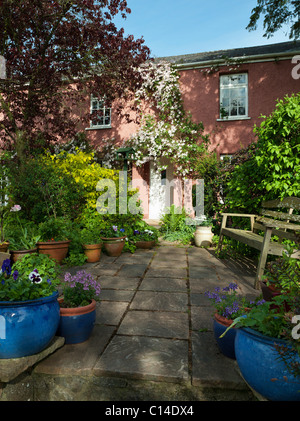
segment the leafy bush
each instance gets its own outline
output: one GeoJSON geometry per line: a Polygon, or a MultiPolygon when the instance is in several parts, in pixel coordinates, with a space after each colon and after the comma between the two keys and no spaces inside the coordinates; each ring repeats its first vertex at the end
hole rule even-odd
{"type": "Polygon", "coordinates": [[[232,210],[243,210],[249,213],[254,213],[258,212],[262,201],[272,199],[300,195],[300,144],[299,140],[300,130],[300,93],[277,101],[276,107],[273,113],[268,117],[263,116],[264,120],[259,127],[255,126],[254,132],[258,135],[258,143],[254,143],[244,150],[243,160],[240,155],[238,160],[233,160],[233,171],[230,172],[230,178],[226,186],[227,198],[227,205],[232,210]]]}

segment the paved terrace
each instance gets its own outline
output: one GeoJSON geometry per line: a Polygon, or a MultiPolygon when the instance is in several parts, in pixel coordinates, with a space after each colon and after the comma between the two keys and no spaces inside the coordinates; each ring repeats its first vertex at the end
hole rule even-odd
{"type": "MultiPolygon", "coordinates": [[[[236,362],[219,353],[212,331],[212,307],[204,292],[218,286],[226,286],[233,281],[238,283],[240,293],[253,298],[259,293],[253,289],[255,270],[251,263],[217,259],[212,249],[192,247],[161,246],[151,250],[137,250],[134,254],[124,253],[118,258],[109,257],[103,254],[99,263],[83,265],[99,281],[102,289],[101,300],[97,305],[96,323],[90,340],[80,344],[63,346],[9,383],[3,384],[2,395],[0,390],[0,400],[121,401],[185,401],[242,400],[247,401],[256,399],[239,374],[236,362]]],[[[80,268],[71,268],[73,272],[80,268]]]]}

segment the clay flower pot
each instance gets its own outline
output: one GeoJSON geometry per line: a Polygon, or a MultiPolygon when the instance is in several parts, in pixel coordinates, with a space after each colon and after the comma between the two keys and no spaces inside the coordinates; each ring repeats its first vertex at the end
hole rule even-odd
{"type": "Polygon", "coordinates": [[[141,240],[140,241],[136,241],[135,245],[136,245],[137,248],[146,249],[150,249],[155,246],[155,242],[156,243],[154,240],[148,240],[150,241],[144,240],[145,241],[141,240]]]}
{"type": "Polygon", "coordinates": [[[102,238],[105,251],[106,251],[109,256],[116,257],[120,256],[124,247],[125,243],[125,237],[126,236],[122,237],[102,238]]]}
{"type": "Polygon", "coordinates": [[[33,248],[33,249],[22,250],[18,250],[10,251],[11,257],[11,261],[14,263],[18,260],[22,258],[24,255],[29,254],[36,253],[38,249],[37,248],[33,248]]]}
{"type": "Polygon", "coordinates": [[[84,250],[84,254],[85,254],[87,258],[87,262],[90,263],[98,262],[100,260],[102,245],[102,243],[98,244],[84,244],[83,246],[84,250]]]}
{"type": "Polygon", "coordinates": [[[95,323],[96,315],[96,301],[93,299],[89,305],[80,307],[70,308],[65,308],[61,306],[63,302],[63,298],[59,298],[58,301],[60,305],[60,320],[58,328],[56,334],[65,338],[65,344],[74,344],[84,342],[89,338],[92,332],[95,323]]]}
{"type": "Polygon", "coordinates": [[[59,263],[61,263],[64,258],[66,258],[68,252],[70,240],[65,240],[67,241],[54,241],[42,242],[38,242],[38,249],[39,253],[48,255],[59,263]]]}
{"type": "Polygon", "coordinates": [[[9,246],[9,242],[8,241],[4,241],[4,242],[0,244],[0,252],[5,253],[7,252],[9,246]]]}

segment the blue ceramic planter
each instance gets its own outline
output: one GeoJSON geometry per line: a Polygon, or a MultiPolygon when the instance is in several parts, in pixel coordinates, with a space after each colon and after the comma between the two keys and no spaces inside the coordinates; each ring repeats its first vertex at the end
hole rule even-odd
{"type": "Polygon", "coordinates": [[[58,292],[54,292],[51,296],[28,301],[9,302],[0,302],[0,359],[7,359],[23,357],[35,354],[45,349],[54,337],[56,332],[59,321],[59,305],[57,300],[58,296],[58,292]]]}
{"type": "Polygon", "coordinates": [[[235,344],[236,330],[238,329],[233,328],[229,330],[223,338],[220,338],[220,335],[222,335],[228,327],[230,325],[222,323],[220,319],[216,320],[216,318],[214,319],[213,328],[214,336],[218,346],[220,350],[225,356],[230,358],[235,359],[235,347],[234,342],[235,344]]]}
{"type": "MultiPolygon", "coordinates": [[[[287,345],[286,341],[265,336],[254,330],[247,328],[237,329],[235,344],[235,349],[236,359],[243,377],[250,387],[267,399],[271,401],[300,401],[300,377],[296,378],[290,374],[282,360],[278,358],[279,355],[274,346],[274,343],[287,345]]],[[[298,355],[298,361],[300,364],[300,358],[298,355]]]]}
{"type": "Polygon", "coordinates": [[[93,329],[95,323],[96,317],[96,301],[92,299],[92,303],[88,306],[75,308],[60,308],[60,320],[57,332],[57,335],[65,338],[65,344],[74,344],[83,342],[89,339],[93,329]]]}

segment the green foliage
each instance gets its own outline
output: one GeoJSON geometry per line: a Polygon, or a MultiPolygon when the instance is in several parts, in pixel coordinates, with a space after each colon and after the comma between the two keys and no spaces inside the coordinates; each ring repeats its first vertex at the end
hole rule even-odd
{"type": "Polygon", "coordinates": [[[263,200],[293,196],[300,197],[300,94],[296,94],[278,101],[274,112],[261,123],[260,127],[255,127],[254,131],[258,137],[258,141],[238,153],[227,168],[227,173],[223,174],[223,179],[228,183],[224,185],[226,196],[226,206],[231,210],[245,211],[249,213],[257,213],[263,200]]]}
{"type": "Polygon", "coordinates": [[[63,217],[57,218],[50,218],[39,224],[40,241],[63,241],[68,240],[73,229],[73,225],[71,221],[63,217]]]}
{"type": "Polygon", "coordinates": [[[179,241],[184,244],[189,244],[192,238],[195,231],[195,226],[186,224],[186,219],[188,216],[184,208],[180,209],[175,207],[175,205],[172,205],[161,219],[162,223],[160,230],[163,234],[163,238],[168,241],[179,241]]]}
{"type": "Polygon", "coordinates": [[[62,172],[43,156],[39,156],[28,160],[21,166],[9,164],[9,194],[13,202],[21,205],[25,217],[37,223],[41,222],[45,219],[54,216],[54,217],[63,216],[71,218],[75,218],[81,210],[84,203],[83,192],[83,188],[81,184],[76,182],[71,175],[62,172]]]}
{"type": "Polygon", "coordinates": [[[37,268],[40,275],[43,279],[50,279],[54,283],[59,281],[60,267],[56,264],[55,260],[51,259],[48,255],[35,253],[25,255],[20,259],[15,262],[12,267],[12,271],[16,270],[27,278],[34,268],[37,268]]]}
{"type": "Polygon", "coordinates": [[[276,289],[280,289],[282,291],[292,291],[298,296],[300,292],[300,286],[299,282],[300,278],[300,261],[294,258],[290,258],[293,248],[287,247],[289,253],[283,253],[282,257],[280,257],[273,261],[267,263],[263,278],[267,283],[267,285],[274,285],[276,289]]]}

